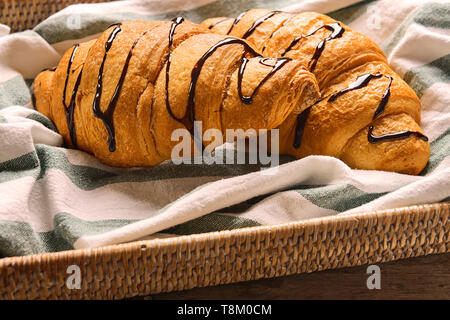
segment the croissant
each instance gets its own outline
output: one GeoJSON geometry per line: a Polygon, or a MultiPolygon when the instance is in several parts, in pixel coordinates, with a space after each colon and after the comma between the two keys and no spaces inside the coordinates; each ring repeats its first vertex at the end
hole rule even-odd
{"type": "Polygon", "coordinates": [[[201,24],[216,33],[235,36],[246,40],[264,55],[276,57],[290,57],[303,62],[316,77],[321,91],[321,99],[299,114],[292,113],[280,126],[280,152],[289,154],[299,158],[311,155],[327,155],[337,157],[353,168],[383,170],[417,175],[426,166],[430,153],[428,140],[419,127],[420,119],[420,102],[415,93],[389,66],[385,55],[379,47],[367,37],[351,29],[347,26],[325,15],[313,12],[305,12],[297,14],[261,9],[254,9],[242,13],[236,18],[214,18],[205,20],[201,24]]]}
{"type": "MultiPolygon", "coordinates": [[[[234,37],[215,34],[203,27],[192,23],[180,17],[170,21],[130,21],[112,25],[96,39],[75,45],[66,52],[56,68],[45,70],[36,77],[33,87],[32,101],[36,109],[52,120],[68,146],[89,152],[106,164],[125,167],[142,166],[152,166],[171,158],[171,149],[179,142],[170,140],[175,129],[185,128],[194,136],[194,121],[202,121],[202,132],[214,127],[224,133],[226,129],[275,129],[293,112],[299,113],[313,103],[319,96],[319,89],[314,76],[298,61],[288,58],[264,58],[244,40],[234,37]]],[[[202,145],[208,145],[209,141],[202,141],[202,145]]]]}

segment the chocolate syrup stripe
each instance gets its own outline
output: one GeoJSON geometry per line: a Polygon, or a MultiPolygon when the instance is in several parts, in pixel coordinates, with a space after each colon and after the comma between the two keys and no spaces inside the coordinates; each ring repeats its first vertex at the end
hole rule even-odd
{"type": "Polygon", "coordinates": [[[72,51],[68,64],[67,69],[66,75],[65,82],[62,99],[63,105],[66,111],[68,110],[68,108],[65,101],[66,101],[66,94],[67,88],[70,72],[71,67],[75,56],[75,54],[79,46],[79,44],[75,44],[72,51]]]}
{"type": "MultiPolygon", "coordinates": [[[[242,58],[238,76],[238,92],[243,103],[250,104],[254,96],[262,85],[278,70],[289,60],[283,59],[282,63],[278,63],[279,58],[274,66],[272,70],[262,81],[257,87],[251,96],[242,96],[242,80],[246,65],[248,60],[245,56],[246,53],[255,56],[259,56],[259,54],[243,40],[238,38],[230,37],[220,41],[211,47],[197,62],[191,72],[191,81],[189,89],[188,101],[185,114],[183,117],[179,118],[174,115],[170,107],[168,90],[166,93],[166,105],[168,113],[172,116],[172,118],[181,123],[193,134],[193,125],[195,118],[195,93],[196,87],[202,68],[209,57],[220,47],[233,44],[241,44],[244,48],[244,54],[242,58]]],[[[263,60],[262,64],[268,59],[262,59],[263,60]]]]}
{"type": "Polygon", "coordinates": [[[242,37],[244,39],[248,38],[256,29],[261,24],[275,15],[281,13],[281,11],[272,11],[267,14],[256,20],[253,24],[246,32],[242,37]]]}
{"type": "Polygon", "coordinates": [[[331,31],[333,32],[327,37],[320,41],[316,48],[312,58],[309,63],[310,71],[313,72],[316,66],[317,62],[321,55],[325,47],[326,42],[341,37],[346,30],[341,26],[339,22],[323,25],[305,35],[300,36],[295,38],[289,45],[282,54],[282,56],[286,55],[302,38],[306,38],[313,35],[318,31],[324,28],[331,31]]]}
{"type": "Polygon", "coordinates": [[[45,68],[41,70],[41,72],[48,71],[54,72],[55,71],[57,67],[48,67],[50,68],[45,68]]]}
{"type": "MultiPolygon", "coordinates": [[[[241,44],[244,48],[244,53],[241,62],[242,66],[244,63],[245,55],[246,53],[250,54],[254,56],[259,56],[259,54],[243,40],[238,38],[226,38],[220,41],[214,45],[198,60],[193,69],[191,73],[191,81],[189,90],[188,103],[185,116],[183,118],[183,124],[192,132],[190,128],[193,124],[195,117],[195,93],[197,82],[203,67],[208,58],[219,48],[223,46],[234,44],[241,44]],[[188,123],[185,123],[187,119],[188,123]]],[[[238,81],[238,92],[241,92],[242,88],[241,87],[242,76],[241,75],[238,81]]],[[[245,98],[240,94],[241,100],[244,102],[245,98]]]]}
{"type": "MultiPolygon", "coordinates": [[[[383,76],[381,73],[374,74],[368,73],[369,74],[364,74],[357,77],[357,78],[354,82],[350,83],[348,87],[341,90],[336,93],[332,94],[328,99],[329,102],[334,102],[337,98],[346,93],[354,90],[362,88],[368,85],[368,84],[372,79],[379,78],[383,76]]],[[[388,88],[385,90],[390,91],[390,83],[388,87],[388,88]]]]}
{"type": "MultiPolygon", "coordinates": [[[[327,100],[328,102],[332,102],[336,101],[338,97],[350,91],[362,88],[368,85],[371,80],[376,78],[385,77],[389,79],[389,83],[375,112],[372,120],[374,120],[383,113],[387,104],[390,94],[390,90],[393,78],[391,76],[383,75],[380,73],[372,74],[368,73],[357,77],[357,78],[354,82],[350,83],[348,87],[341,90],[336,93],[329,96],[327,100]]],[[[407,131],[385,135],[379,137],[375,137],[371,135],[373,128],[372,126],[372,131],[369,127],[368,140],[371,143],[376,143],[385,140],[403,139],[414,135],[428,142],[428,138],[422,134],[417,132],[407,131]]],[[[300,147],[306,121],[312,107],[326,98],[320,99],[297,116],[297,124],[294,137],[294,147],[299,148],[300,147]]]]}
{"type": "Polygon", "coordinates": [[[404,139],[408,138],[412,136],[416,136],[424,141],[428,141],[428,139],[426,136],[419,132],[413,131],[403,131],[390,134],[386,134],[381,136],[375,136],[372,134],[374,127],[370,125],[368,133],[368,138],[369,142],[373,144],[386,140],[397,140],[404,139]]]}
{"type": "Polygon", "coordinates": [[[211,24],[208,28],[209,29],[211,29],[223,22],[227,21],[233,18],[224,18],[222,19],[221,19],[211,24]]]}
{"type": "MultiPolygon", "coordinates": [[[[245,33],[242,37],[244,39],[248,38],[255,31],[257,27],[272,17],[277,14],[282,13],[282,11],[273,10],[275,11],[271,11],[255,21],[252,25],[245,33]]],[[[230,34],[232,30],[236,25],[248,11],[248,10],[242,13],[234,20],[232,25],[228,31],[227,34],[228,35],[230,34]]],[[[209,26],[209,29],[211,29],[218,24],[225,21],[231,19],[229,18],[225,18],[218,21],[217,21],[209,26]]],[[[272,33],[271,38],[273,35],[272,33]]]]}
{"type": "Polygon", "coordinates": [[[340,96],[350,91],[362,88],[366,86],[372,79],[384,77],[390,80],[387,86],[380,102],[373,116],[372,120],[374,120],[380,115],[384,112],[386,106],[390,95],[390,90],[393,78],[388,75],[383,75],[380,73],[373,74],[369,73],[357,77],[356,81],[352,82],[347,88],[343,89],[336,93],[331,95],[328,99],[329,102],[333,102],[340,96]]]}
{"type": "Polygon", "coordinates": [[[101,111],[100,104],[102,91],[103,75],[103,70],[107,55],[117,34],[122,31],[121,24],[116,24],[114,29],[110,34],[106,43],[105,44],[105,52],[100,66],[99,73],[97,79],[96,93],[94,97],[93,104],[93,112],[96,117],[102,120],[108,132],[108,144],[110,152],[114,152],[116,148],[115,142],[113,122],[112,119],[113,112],[110,112],[109,108],[104,112],[101,111]]]}
{"type": "Polygon", "coordinates": [[[75,85],[72,91],[72,95],[70,101],[69,106],[67,106],[66,101],[66,95],[68,82],[70,74],[71,67],[74,60],[75,54],[80,44],[75,44],[70,58],[68,63],[62,100],[65,112],[66,119],[71,141],[73,146],[77,147],[76,135],[75,130],[74,121],[74,117],[75,97],[77,92],[82,70],[77,78],[75,85]]]}
{"type": "Polygon", "coordinates": [[[239,69],[238,78],[238,93],[242,102],[245,104],[251,104],[255,95],[257,94],[259,90],[270,77],[271,77],[289,61],[292,59],[288,58],[281,58],[277,59],[273,58],[262,58],[259,62],[264,65],[273,68],[263,79],[257,86],[254,90],[252,94],[248,96],[243,96],[242,91],[242,81],[246,66],[249,60],[243,56],[241,65],[239,69]],[[269,65],[264,62],[268,60],[276,60],[275,65],[269,65]]]}
{"type": "Polygon", "coordinates": [[[170,116],[174,119],[178,121],[182,121],[176,117],[175,116],[172,111],[170,104],[169,97],[169,81],[171,61],[172,50],[173,36],[176,30],[176,29],[184,20],[181,16],[176,18],[172,20],[172,25],[169,34],[168,38],[169,36],[168,48],[169,52],[167,58],[165,73],[166,73],[165,90],[165,94],[166,92],[165,98],[166,108],[170,116]]]}
{"type": "Polygon", "coordinates": [[[236,17],[233,22],[227,33],[227,35],[229,35],[233,29],[237,24],[249,10],[247,10],[243,12],[236,17]]]}
{"type": "Polygon", "coordinates": [[[374,120],[380,115],[384,112],[386,106],[389,98],[390,96],[390,90],[393,79],[391,76],[386,76],[385,74],[385,77],[389,79],[389,82],[387,87],[377,108],[372,119],[373,120],[374,120]]]}
{"type": "MultiPolygon", "coordinates": [[[[166,97],[165,101],[167,111],[172,118],[185,126],[191,134],[194,134],[195,108],[195,93],[196,87],[202,68],[209,57],[220,47],[233,44],[241,44],[244,48],[244,53],[241,59],[241,65],[239,69],[238,80],[238,91],[241,101],[246,104],[251,104],[254,96],[256,95],[262,85],[277,71],[286,63],[292,59],[276,59],[277,62],[273,65],[269,65],[264,62],[270,59],[261,59],[260,63],[273,68],[269,73],[258,85],[250,96],[242,96],[242,82],[243,76],[248,59],[244,56],[249,53],[253,56],[260,56],[247,42],[242,39],[231,37],[220,41],[211,47],[195,64],[191,72],[191,80],[189,88],[188,100],[185,113],[183,117],[179,118],[175,116],[171,108],[169,98],[169,82],[171,59],[171,51],[169,53],[166,65],[166,84],[165,82],[166,97]]],[[[169,50],[171,50],[173,35],[177,27],[185,20],[180,17],[171,21],[173,22],[169,36],[169,50]]]]}
{"type": "Polygon", "coordinates": [[[301,145],[302,138],[307,119],[311,110],[312,105],[302,112],[297,116],[297,124],[295,129],[294,142],[294,148],[299,148],[301,145]]]}
{"type": "MultiPolygon", "coordinates": [[[[95,115],[102,120],[108,132],[108,144],[110,152],[114,152],[116,149],[115,130],[113,118],[114,113],[120,94],[128,69],[130,61],[132,57],[133,51],[140,39],[151,30],[157,27],[157,25],[151,29],[144,32],[135,40],[130,49],[128,53],[118,82],[115,89],[107,108],[104,112],[98,109],[94,109],[95,115]]],[[[121,31],[114,32],[113,30],[105,46],[105,55],[102,62],[101,71],[103,70],[102,66],[103,66],[106,59],[107,52],[111,46],[116,34],[121,31]]],[[[120,29],[120,25],[115,27],[120,29]]],[[[101,85],[99,93],[101,94],[101,85]]],[[[98,103],[101,102],[99,98],[98,103]]]]}
{"type": "Polygon", "coordinates": [[[268,41],[273,38],[274,35],[284,26],[293,18],[296,16],[294,15],[288,18],[282,23],[280,27],[275,29],[266,41],[264,47],[263,47],[261,52],[263,53],[265,50],[267,46],[268,41]]]}
{"type": "Polygon", "coordinates": [[[78,73],[77,79],[73,88],[68,110],[66,112],[66,118],[68,126],[70,136],[71,140],[72,143],[75,148],[77,147],[77,141],[75,125],[74,118],[74,114],[76,103],[76,97],[81,80],[83,70],[82,68],[79,74],[78,73]]]}

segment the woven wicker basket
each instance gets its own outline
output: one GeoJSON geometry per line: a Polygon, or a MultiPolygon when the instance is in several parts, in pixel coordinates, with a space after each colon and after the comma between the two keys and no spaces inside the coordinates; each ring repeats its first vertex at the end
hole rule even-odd
{"type": "Polygon", "coordinates": [[[142,241],[112,246],[29,256],[0,259],[0,299],[52,299],[63,298],[90,299],[121,298],[237,282],[308,272],[389,261],[423,255],[450,252],[450,246],[450,203],[415,206],[363,214],[333,217],[279,225],[248,228],[158,240],[142,241]],[[66,282],[69,276],[67,270],[72,264],[80,267],[81,289],[68,289],[66,282]]]}
{"type": "MultiPolygon", "coordinates": [[[[64,298],[89,299],[122,298],[251,280],[308,272],[389,261],[430,254],[450,252],[450,203],[438,203],[343,216],[336,216],[286,224],[248,228],[158,240],[141,241],[106,247],[0,259],[0,299],[51,299],[64,298]],[[66,282],[70,275],[66,272],[71,265],[79,266],[81,273],[81,289],[69,289],[66,282]]],[[[81,1],[75,0],[3,0],[0,4],[0,22],[11,26],[13,32],[31,28],[45,18],[66,6],[81,1]]],[[[86,0],[82,2],[101,2],[98,0],[86,0]]]]}

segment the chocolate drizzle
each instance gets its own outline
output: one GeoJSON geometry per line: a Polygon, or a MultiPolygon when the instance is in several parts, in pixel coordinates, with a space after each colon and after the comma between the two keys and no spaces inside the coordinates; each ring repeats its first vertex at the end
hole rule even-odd
{"type": "Polygon", "coordinates": [[[386,106],[389,98],[390,96],[390,89],[393,79],[391,76],[386,76],[385,74],[385,77],[389,79],[389,82],[387,87],[377,108],[375,112],[372,120],[374,120],[380,115],[384,112],[386,106]]]}
{"type": "MultiPolygon", "coordinates": [[[[255,56],[258,56],[258,53],[251,48],[244,40],[236,38],[227,38],[220,41],[210,48],[197,62],[191,72],[191,80],[189,90],[188,101],[186,111],[184,116],[180,118],[176,117],[173,113],[169,103],[168,82],[168,78],[170,63],[167,64],[166,73],[166,107],[168,112],[172,118],[181,123],[186,127],[191,134],[193,134],[193,126],[195,119],[195,94],[196,86],[199,76],[204,64],[211,55],[219,48],[226,45],[235,44],[240,44],[244,46],[244,54],[249,53],[255,56]]],[[[244,65],[245,57],[241,60],[243,61],[242,65],[244,65]]],[[[243,97],[241,98],[244,100],[246,99],[243,97]]],[[[241,90],[239,86],[238,90],[241,90]]]]}
{"type": "MultiPolygon", "coordinates": [[[[165,98],[166,108],[170,116],[177,121],[182,122],[182,120],[176,117],[173,113],[170,105],[169,96],[169,81],[171,61],[172,49],[173,40],[173,36],[175,32],[177,27],[182,23],[184,22],[184,18],[182,17],[178,17],[172,20],[172,25],[170,30],[169,35],[168,49],[169,51],[167,59],[165,73],[166,73],[165,90],[165,98]]],[[[192,133],[190,129],[188,129],[188,130],[192,133]]],[[[192,123],[193,125],[193,120],[192,123]]]]}
{"type": "Polygon", "coordinates": [[[244,55],[249,54],[255,57],[261,57],[247,42],[242,39],[231,37],[230,38],[226,38],[213,45],[195,64],[191,72],[191,80],[189,88],[188,100],[186,110],[184,116],[180,118],[175,116],[171,108],[169,100],[168,84],[170,63],[169,60],[166,66],[166,107],[169,114],[173,119],[183,124],[193,136],[194,132],[195,110],[195,95],[196,87],[202,68],[209,57],[220,47],[233,44],[239,44],[244,47],[244,51],[238,73],[238,93],[242,102],[246,104],[251,104],[255,95],[256,95],[263,84],[286,63],[292,59],[288,58],[273,59],[263,58],[259,61],[263,65],[272,67],[272,69],[258,85],[250,96],[244,96],[242,93],[242,82],[245,69],[249,59],[244,55]],[[274,65],[266,63],[270,60],[274,60],[276,61],[274,65]]]}
{"type": "Polygon", "coordinates": [[[248,38],[256,29],[261,24],[275,15],[281,13],[281,11],[271,11],[271,12],[256,20],[253,24],[246,32],[242,37],[244,39],[248,38]]]}
{"type": "Polygon", "coordinates": [[[263,47],[261,52],[263,53],[265,50],[267,46],[267,42],[271,39],[272,39],[275,34],[284,26],[293,18],[296,16],[292,16],[290,17],[283,22],[279,28],[275,29],[266,41],[264,47],[263,47]]]}
{"type": "Polygon", "coordinates": [[[102,62],[100,66],[97,82],[96,92],[93,103],[93,112],[96,117],[102,120],[108,132],[108,144],[110,152],[114,152],[116,148],[115,137],[115,132],[113,124],[113,113],[115,105],[110,103],[107,109],[103,112],[101,111],[100,106],[101,96],[102,92],[103,70],[107,55],[111,47],[114,40],[119,32],[121,32],[120,23],[112,26],[115,26],[109,37],[105,44],[105,51],[102,62]]]}
{"type": "Polygon", "coordinates": [[[357,77],[355,81],[349,84],[347,88],[343,89],[336,93],[331,95],[328,99],[329,102],[333,102],[340,96],[348,92],[353,90],[362,88],[366,86],[372,79],[384,77],[388,79],[389,81],[384,93],[378,106],[375,112],[372,120],[374,120],[380,115],[384,112],[386,106],[390,95],[390,90],[393,78],[388,75],[383,75],[380,73],[373,74],[369,73],[357,77]]]}
{"type": "Polygon", "coordinates": [[[255,95],[257,94],[259,90],[266,81],[289,61],[292,59],[288,58],[263,58],[258,62],[264,65],[273,68],[263,79],[257,86],[254,90],[252,94],[248,96],[244,96],[242,93],[242,82],[245,69],[247,64],[249,60],[244,56],[241,61],[242,61],[241,65],[239,69],[238,78],[238,93],[242,102],[245,104],[251,104],[255,95]],[[269,60],[276,60],[275,64],[272,65],[265,62],[269,60]]]}
{"type": "Polygon", "coordinates": [[[65,111],[65,114],[71,141],[74,147],[77,147],[76,135],[75,131],[74,118],[75,98],[78,88],[81,76],[81,71],[77,79],[74,87],[72,91],[72,94],[69,106],[67,106],[66,101],[66,95],[68,82],[70,74],[71,67],[74,60],[75,54],[80,44],[75,44],[70,58],[68,63],[62,100],[65,111]]]}
{"type": "MultiPolygon", "coordinates": [[[[329,102],[333,102],[340,96],[350,91],[362,88],[368,85],[369,82],[373,79],[382,77],[383,75],[379,73],[375,74],[367,73],[369,74],[364,74],[357,77],[357,78],[354,82],[350,83],[348,87],[341,90],[336,93],[332,94],[328,99],[329,102]]],[[[387,90],[388,93],[390,90],[390,82],[387,90]]]]}
{"type": "Polygon", "coordinates": [[[169,96],[169,79],[171,60],[172,51],[173,37],[177,27],[182,23],[184,22],[184,18],[182,17],[177,17],[172,20],[172,24],[169,32],[168,41],[168,48],[169,52],[167,58],[166,67],[165,71],[166,75],[165,89],[166,95],[165,100],[166,104],[166,108],[171,116],[175,119],[172,112],[170,107],[169,96]]]}
{"type": "Polygon", "coordinates": [[[305,35],[302,35],[292,40],[292,41],[282,54],[282,56],[286,55],[301,39],[314,35],[318,31],[324,28],[333,32],[329,36],[321,40],[317,46],[313,55],[309,63],[309,67],[311,72],[313,72],[316,66],[317,62],[321,55],[325,47],[326,42],[337,38],[341,37],[345,30],[338,22],[323,25],[305,35]]]}
{"type": "Polygon", "coordinates": [[[301,35],[301,36],[294,38],[287,48],[284,51],[281,55],[281,56],[285,56],[299,41],[305,37],[306,36],[301,35]]]}
{"type": "Polygon", "coordinates": [[[67,69],[66,75],[64,88],[63,93],[62,101],[65,108],[67,110],[68,108],[65,101],[66,99],[66,94],[69,77],[71,68],[75,55],[76,52],[79,46],[79,44],[75,44],[72,51],[68,64],[67,69]]]}
{"type": "Polygon", "coordinates": [[[212,29],[213,28],[219,24],[226,21],[232,19],[230,18],[222,18],[224,19],[219,19],[219,20],[211,24],[208,28],[208,29],[212,29]]]}
{"type": "Polygon", "coordinates": [[[412,136],[415,136],[419,138],[424,141],[428,141],[428,139],[426,136],[419,132],[411,131],[403,131],[390,134],[386,134],[381,136],[375,136],[372,134],[374,127],[370,125],[368,132],[368,141],[373,144],[380,142],[384,140],[397,140],[404,139],[408,138],[412,136]]]}
{"type": "MultiPolygon", "coordinates": [[[[100,118],[104,123],[109,135],[108,142],[110,152],[114,152],[116,148],[115,133],[115,129],[113,120],[113,116],[118,100],[128,69],[130,61],[132,57],[133,51],[139,41],[149,30],[144,32],[135,40],[130,49],[128,53],[123,67],[121,73],[120,77],[110,101],[107,109],[103,112],[97,110],[98,114],[95,115],[100,118]]],[[[107,52],[110,49],[106,49],[104,59],[102,62],[102,66],[103,66],[107,52]]],[[[114,35],[114,30],[108,41],[111,39],[111,44],[114,38],[110,38],[114,35]]],[[[99,92],[101,93],[101,89],[99,92]]],[[[94,109],[94,113],[96,112],[94,109]]],[[[157,26],[153,27],[156,28],[157,26]]]]}
{"type": "Polygon", "coordinates": [[[249,10],[247,10],[243,12],[236,17],[233,22],[227,33],[227,35],[229,35],[233,29],[237,24],[249,10]]]}
{"type": "Polygon", "coordinates": [[[77,147],[77,143],[74,118],[74,113],[76,102],[76,97],[77,93],[81,80],[83,69],[82,69],[78,75],[73,89],[71,99],[69,105],[68,110],[66,110],[66,118],[68,125],[71,140],[74,147],[77,147]]]}
{"type": "Polygon", "coordinates": [[[297,124],[295,130],[294,140],[294,144],[293,144],[295,148],[299,148],[301,145],[302,138],[307,119],[311,110],[312,105],[299,114],[297,117],[297,124]]]}
{"type": "Polygon", "coordinates": [[[170,51],[173,42],[173,38],[176,28],[186,20],[182,17],[177,17],[172,20],[172,25],[169,34],[169,49],[170,51]]]}
{"type": "Polygon", "coordinates": [[[45,68],[41,70],[41,72],[48,71],[54,72],[55,71],[57,67],[48,67],[50,68],[45,68]]]}
{"type": "MultiPolygon", "coordinates": [[[[393,79],[391,76],[379,73],[373,74],[369,73],[358,76],[354,82],[350,83],[348,87],[341,90],[329,96],[326,102],[334,102],[342,95],[353,90],[359,89],[367,86],[372,79],[384,77],[389,80],[387,87],[375,112],[372,120],[374,120],[380,116],[384,111],[390,96],[390,90],[393,79]]],[[[428,138],[419,132],[409,131],[404,131],[396,133],[388,134],[381,136],[372,136],[373,126],[369,126],[368,141],[371,143],[377,143],[384,140],[395,140],[407,138],[411,136],[415,136],[427,142],[428,138]]],[[[297,123],[294,138],[294,147],[298,148],[300,147],[306,121],[312,107],[324,99],[321,98],[297,116],[297,123]]]]}

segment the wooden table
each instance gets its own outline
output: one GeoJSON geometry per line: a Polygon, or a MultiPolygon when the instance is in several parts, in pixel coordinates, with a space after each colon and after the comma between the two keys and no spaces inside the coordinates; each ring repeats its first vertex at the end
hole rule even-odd
{"type": "Polygon", "coordinates": [[[378,264],[381,270],[381,290],[367,290],[366,281],[370,275],[366,273],[367,266],[338,269],[271,279],[266,279],[220,286],[194,289],[185,291],[160,294],[146,297],[140,297],[136,299],[152,299],[156,300],[165,299],[450,299],[450,253],[448,254],[432,255],[378,264]]]}

